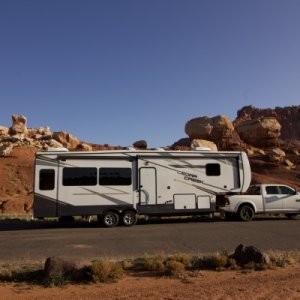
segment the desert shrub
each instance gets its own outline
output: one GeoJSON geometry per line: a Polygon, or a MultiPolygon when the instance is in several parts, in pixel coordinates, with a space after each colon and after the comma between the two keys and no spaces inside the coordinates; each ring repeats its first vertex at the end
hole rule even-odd
{"type": "Polygon", "coordinates": [[[145,255],[143,261],[145,270],[149,271],[153,271],[164,272],[165,270],[165,264],[167,259],[165,255],[163,254],[159,254],[154,256],[145,255]]]}
{"type": "Polygon", "coordinates": [[[57,274],[50,276],[44,279],[44,282],[43,282],[46,287],[59,286],[63,286],[69,284],[71,281],[68,275],[67,277],[66,274],[61,273],[57,273],[57,274]]]}
{"type": "Polygon", "coordinates": [[[97,260],[92,263],[91,270],[91,276],[93,280],[93,281],[98,282],[96,281],[103,282],[115,282],[119,279],[121,279],[124,275],[124,271],[120,263],[107,260],[108,259],[100,259],[102,260],[97,260]]]}
{"type": "Polygon", "coordinates": [[[181,262],[173,260],[170,260],[166,262],[165,269],[165,275],[172,277],[178,277],[184,273],[185,271],[185,265],[181,262]]]}
{"type": "Polygon", "coordinates": [[[217,255],[208,256],[204,256],[199,258],[195,258],[193,262],[193,266],[196,268],[205,269],[210,269],[221,270],[228,266],[228,256],[219,254],[215,254],[217,255]]]}
{"type": "Polygon", "coordinates": [[[274,250],[270,250],[268,253],[269,256],[272,264],[276,267],[285,267],[287,263],[288,264],[293,264],[300,261],[300,251],[284,251],[274,250]]]}
{"type": "Polygon", "coordinates": [[[0,281],[3,282],[10,282],[14,281],[14,275],[15,275],[13,271],[9,268],[5,268],[0,271],[0,281]]]}
{"type": "Polygon", "coordinates": [[[125,259],[127,260],[123,260],[121,263],[122,268],[125,270],[134,270],[135,268],[135,261],[130,259],[125,259]]]}
{"type": "Polygon", "coordinates": [[[179,253],[168,257],[168,261],[174,261],[179,262],[186,266],[190,265],[192,261],[192,256],[188,254],[180,253],[179,253]]]}
{"type": "Polygon", "coordinates": [[[237,269],[238,267],[236,260],[234,258],[228,257],[227,262],[227,268],[230,269],[237,269]]]}

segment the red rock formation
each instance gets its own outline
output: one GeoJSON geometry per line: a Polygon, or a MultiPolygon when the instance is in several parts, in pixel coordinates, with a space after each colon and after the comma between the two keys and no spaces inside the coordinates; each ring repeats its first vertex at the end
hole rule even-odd
{"type": "Polygon", "coordinates": [[[251,106],[246,106],[241,109],[237,112],[237,117],[234,123],[236,125],[245,120],[250,120],[257,119],[263,117],[275,117],[281,125],[281,139],[286,140],[300,140],[300,105],[296,106],[291,106],[280,108],[282,107],[277,107],[274,109],[266,108],[268,109],[260,109],[250,105],[251,106]]]}

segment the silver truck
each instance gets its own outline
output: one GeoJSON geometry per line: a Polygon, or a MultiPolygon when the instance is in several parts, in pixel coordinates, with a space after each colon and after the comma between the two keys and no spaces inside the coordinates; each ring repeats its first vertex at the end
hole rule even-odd
{"type": "Polygon", "coordinates": [[[224,214],[226,219],[237,217],[243,221],[249,221],[253,219],[256,214],[284,214],[289,218],[295,218],[300,212],[300,193],[294,189],[286,185],[280,184],[259,184],[255,185],[251,185],[245,194],[226,196],[226,204],[220,209],[224,214]]]}

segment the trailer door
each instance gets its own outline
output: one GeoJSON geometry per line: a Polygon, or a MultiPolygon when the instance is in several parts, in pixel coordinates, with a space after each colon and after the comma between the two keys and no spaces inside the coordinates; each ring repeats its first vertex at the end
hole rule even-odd
{"type": "Polygon", "coordinates": [[[143,205],[153,205],[157,204],[157,178],[156,169],[152,167],[143,167],[139,169],[139,186],[140,204],[143,205]]]}

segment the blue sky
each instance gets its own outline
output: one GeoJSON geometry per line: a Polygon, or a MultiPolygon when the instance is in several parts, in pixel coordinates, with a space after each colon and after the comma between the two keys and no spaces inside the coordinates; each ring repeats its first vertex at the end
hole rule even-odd
{"type": "Polygon", "coordinates": [[[260,108],[295,105],[300,105],[300,1],[295,0],[108,0],[0,0],[0,125],[10,126],[13,113],[28,116],[28,127],[50,126],[53,131],[65,130],[85,141],[95,143],[128,146],[138,139],[146,139],[149,147],[166,146],[185,136],[184,126],[189,119],[200,116],[225,115],[235,120],[237,110],[246,105],[254,105],[260,108]]]}

